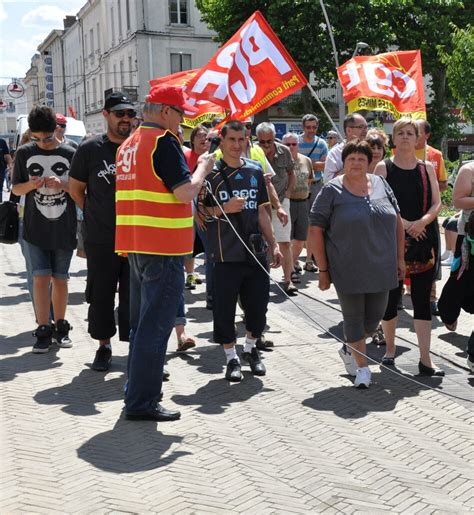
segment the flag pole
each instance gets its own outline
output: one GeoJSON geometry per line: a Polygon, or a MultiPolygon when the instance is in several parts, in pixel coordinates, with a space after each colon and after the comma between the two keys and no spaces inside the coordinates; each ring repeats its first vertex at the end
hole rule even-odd
{"type": "Polygon", "coordinates": [[[338,134],[342,141],[343,139],[344,141],[344,137],[341,133],[339,129],[333,120],[315,91],[312,87],[308,81],[307,85],[313,97],[316,99],[324,113],[325,113],[331,124],[334,129],[338,134]]]}

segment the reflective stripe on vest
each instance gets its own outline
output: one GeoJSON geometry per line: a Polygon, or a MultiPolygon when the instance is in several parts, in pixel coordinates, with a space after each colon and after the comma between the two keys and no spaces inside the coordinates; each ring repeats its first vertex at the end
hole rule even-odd
{"type": "Polygon", "coordinates": [[[138,253],[162,255],[185,255],[192,253],[193,241],[193,220],[191,203],[181,203],[166,186],[154,170],[153,155],[161,139],[168,131],[152,127],[144,127],[136,130],[119,148],[117,153],[116,188],[116,238],[115,251],[122,253],[138,253]]]}

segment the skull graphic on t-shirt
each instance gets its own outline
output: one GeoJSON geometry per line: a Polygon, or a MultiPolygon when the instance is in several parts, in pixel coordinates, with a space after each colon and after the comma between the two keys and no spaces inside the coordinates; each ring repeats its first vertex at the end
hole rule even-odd
{"type": "MultiPolygon", "coordinates": [[[[69,161],[64,157],[57,155],[41,155],[36,154],[28,159],[26,164],[28,173],[30,175],[44,178],[53,176],[63,179],[67,177],[69,170],[69,161]]],[[[43,216],[50,220],[54,220],[60,218],[66,209],[67,203],[66,193],[62,190],[48,188],[44,186],[34,191],[34,196],[35,204],[37,208],[43,216]]]]}

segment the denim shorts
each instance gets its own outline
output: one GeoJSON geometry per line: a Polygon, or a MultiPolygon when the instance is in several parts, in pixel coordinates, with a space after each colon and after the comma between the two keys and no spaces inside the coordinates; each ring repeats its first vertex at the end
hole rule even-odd
{"type": "Polygon", "coordinates": [[[67,250],[61,249],[51,250],[43,249],[26,241],[24,241],[30,263],[33,276],[47,276],[51,275],[56,278],[61,279],[67,279],[71,260],[73,254],[73,250],[67,250]]]}

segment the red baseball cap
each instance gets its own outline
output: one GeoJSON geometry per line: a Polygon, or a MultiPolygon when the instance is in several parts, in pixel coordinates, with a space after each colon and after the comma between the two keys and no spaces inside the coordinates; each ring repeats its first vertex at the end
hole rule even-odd
{"type": "Polygon", "coordinates": [[[57,113],[56,116],[56,120],[57,124],[67,124],[67,120],[65,116],[63,114],[57,113]]]}
{"type": "Polygon", "coordinates": [[[198,112],[197,108],[186,102],[187,98],[181,86],[162,84],[151,87],[149,94],[146,96],[145,101],[151,103],[162,104],[179,107],[186,111],[194,113],[198,112]]]}

